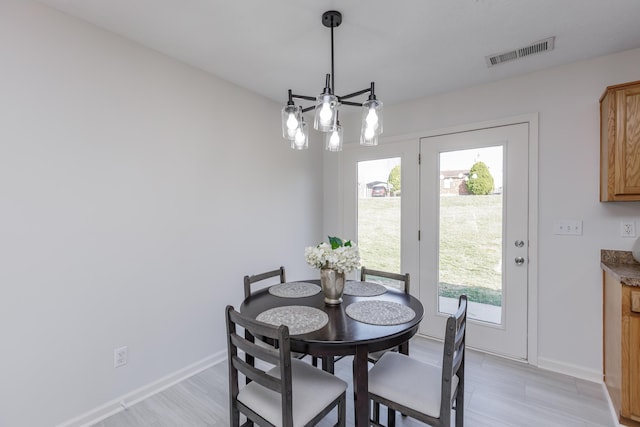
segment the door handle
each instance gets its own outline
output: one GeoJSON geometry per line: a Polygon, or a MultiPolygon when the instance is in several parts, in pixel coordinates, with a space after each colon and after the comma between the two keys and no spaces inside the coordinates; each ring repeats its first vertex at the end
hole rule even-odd
{"type": "Polygon", "coordinates": [[[523,265],[525,261],[526,260],[522,257],[516,257],[515,260],[515,264],[518,265],[523,265]]]}

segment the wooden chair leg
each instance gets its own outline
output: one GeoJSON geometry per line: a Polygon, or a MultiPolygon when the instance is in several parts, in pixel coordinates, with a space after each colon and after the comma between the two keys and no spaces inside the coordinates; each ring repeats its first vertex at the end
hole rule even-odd
{"type": "Polygon", "coordinates": [[[395,419],[396,417],[395,410],[388,408],[387,414],[388,418],[387,426],[390,427],[395,427],[395,419]]]}
{"type": "Polygon", "coordinates": [[[334,360],[333,356],[323,356],[322,359],[322,369],[327,372],[333,374],[334,374],[334,360]]]}
{"type": "Polygon", "coordinates": [[[464,391],[462,390],[463,391],[459,391],[458,395],[456,398],[456,405],[455,412],[456,410],[455,419],[455,426],[458,427],[463,427],[464,423],[464,391]]]}
{"type": "Polygon", "coordinates": [[[239,427],[240,423],[240,412],[236,409],[232,408],[230,414],[230,426],[233,427],[239,427]]]}

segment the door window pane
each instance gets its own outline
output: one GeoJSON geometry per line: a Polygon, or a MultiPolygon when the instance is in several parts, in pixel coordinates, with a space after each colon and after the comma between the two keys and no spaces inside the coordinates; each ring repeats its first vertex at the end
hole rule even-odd
{"type": "Polygon", "coordinates": [[[401,273],[400,255],[401,181],[401,157],[390,158],[358,162],[357,170],[358,186],[357,229],[362,265],[368,268],[392,272],[401,273]]]}
{"type": "Polygon", "coordinates": [[[468,316],[478,320],[500,324],[502,319],[503,281],[502,263],[503,203],[502,188],[503,146],[495,146],[440,153],[439,162],[440,187],[439,194],[439,312],[454,313],[457,308],[457,299],[460,294],[466,294],[470,302],[468,316]]]}

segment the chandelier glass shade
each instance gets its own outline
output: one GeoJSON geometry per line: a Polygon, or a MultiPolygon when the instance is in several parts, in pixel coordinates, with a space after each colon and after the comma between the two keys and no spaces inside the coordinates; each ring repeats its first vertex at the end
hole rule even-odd
{"type": "Polygon", "coordinates": [[[325,149],[328,151],[334,151],[334,152],[342,150],[343,134],[343,128],[338,121],[335,129],[325,133],[325,149]]]}
{"type": "Polygon", "coordinates": [[[383,104],[379,101],[371,98],[363,103],[362,114],[362,124],[360,142],[361,145],[366,145],[370,146],[378,144],[378,137],[382,132],[383,128],[382,113],[383,104]]]}
{"type": "Polygon", "coordinates": [[[337,125],[337,115],[339,102],[337,97],[329,93],[323,93],[317,97],[314,118],[314,128],[319,131],[324,132],[329,132],[334,130],[337,125]]]}
{"type": "Polygon", "coordinates": [[[343,130],[338,120],[339,107],[343,105],[362,107],[362,121],[360,141],[360,145],[377,145],[379,136],[382,132],[382,102],[377,99],[375,93],[375,83],[371,82],[369,88],[365,89],[343,96],[336,95],[334,89],[335,76],[334,63],[334,56],[333,29],[341,24],[342,16],[340,12],[334,11],[327,11],[322,16],[322,23],[331,29],[331,74],[326,74],[324,90],[316,97],[304,95],[296,95],[289,89],[287,103],[282,110],[282,132],[283,138],[290,141],[292,149],[303,149],[308,148],[308,129],[303,117],[303,113],[315,109],[314,120],[314,129],[321,132],[325,133],[325,148],[329,151],[341,151],[343,142],[343,130]],[[305,108],[295,104],[294,99],[300,99],[306,101],[315,101],[314,105],[305,108]],[[368,99],[362,103],[347,100],[369,93],[368,99]]]}
{"type": "Polygon", "coordinates": [[[302,150],[308,148],[308,127],[304,120],[302,119],[296,131],[294,139],[291,140],[291,148],[298,150],[302,150]]]}
{"type": "Polygon", "coordinates": [[[298,129],[302,120],[302,109],[298,106],[291,104],[289,104],[283,108],[282,113],[282,126],[283,138],[290,140],[294,140],[298,129]]]}

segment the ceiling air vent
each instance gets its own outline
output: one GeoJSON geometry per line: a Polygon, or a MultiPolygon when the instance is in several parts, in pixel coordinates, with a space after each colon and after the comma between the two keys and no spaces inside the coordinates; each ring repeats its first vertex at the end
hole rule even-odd
{"type": "Polygon", "coordinates": [[[488,66],[491,67],[498,64],[518,59],[527,56],[548,51],[553,50],[555,37],[551,37],[546,39],[538,41],[528,46],[514,50],[491,55],[485,57],[488,66]]]}

